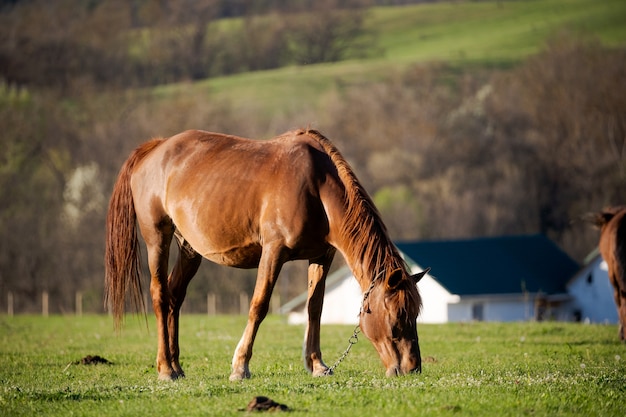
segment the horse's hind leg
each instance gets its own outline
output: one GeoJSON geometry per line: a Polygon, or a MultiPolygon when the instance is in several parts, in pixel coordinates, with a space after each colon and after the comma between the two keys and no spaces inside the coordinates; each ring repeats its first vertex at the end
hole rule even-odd
{"type": "Polygon", "coordinates": [[[184,377],[184,373],[179,361],[180,350],[178,337],[179,333],[179,321],[180,309],[185,297],[188,284],[197,271],[201,263],[202,257],[196,252],[176,233],[179,243],[180,250],[177,261],[169,277],[168,282],[170,297],[170,306],[168,320],[169,346],[169,350],[171,358],[171,366],[178,377],[184,377]]]}
{"type": "Polygon", "coordinates": [[[150,291],[156,320],[158,344],[156,362],[160,380],[172,380],[177,378],[178,374],[172,367],[168,339],[168,320],[170,308],[170,295],[167,280],[169,249],[174,229],[173,225],[169,219],[164,218],[159,221],[138,221],[147,247],[149,269],[151,274],[150,291]]]}

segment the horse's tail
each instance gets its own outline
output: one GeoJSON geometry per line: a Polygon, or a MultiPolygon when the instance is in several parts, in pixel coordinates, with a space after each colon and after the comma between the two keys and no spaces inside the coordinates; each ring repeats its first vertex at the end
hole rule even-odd
{"type": "Polygon", "coordinates": [[[126,293],[130,288],[130,299],[135,309],[145,311],[145,306],[143,302],[140,275],[140,249],[136,226],[136,216],[132,192],[130,184],[131,176],[137,164],[158,145],[164,140],[154,139],[139,146],[129,157],[123,165],[118,175],[109,204],[106,223],[105,264],[105,294],[104,298],[105,306],[113,314],[116,328],[120,327],[125,305],[126,293]]]}

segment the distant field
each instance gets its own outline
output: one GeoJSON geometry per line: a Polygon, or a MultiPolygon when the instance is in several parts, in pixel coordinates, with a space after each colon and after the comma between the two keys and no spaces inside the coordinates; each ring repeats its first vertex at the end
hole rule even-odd
{"type": "Polygon", "coordinates": [[[442,2],[406,7],[391,7],[375,9],[371,16],[370,25],[380,31],[380,44],[387,51],[386,59],[391,62],[407,62],[436,60],[453,61],[475,61],[493,63],[519,60],[542,47],[546,38],[563,29],[596,35],[608,44],[623,44],[626,40],[626,4],[620,1],[564,0],[532,0],[528,1],[488,1],[442,2]]]}
{"type": "MultiPolygon", "coordinates": [[[[285,325],[280,317],[270,316],[261,327],[251,365],[252,379],[237,383],[228,382],[231,356],[245,324],[244,316],[220,316],[212,318],[192,315],[181,319],[182,361],[188,378],[171,383],[157,381],[154,363],[156,337],[153,317],[148,317],[149,331],[142,318],[130,317],[120,335],[114,334],[112,319],[106,316],[64,317],[0,316],[0,416],[146,416],[150,415],[185,416],[242,416],[241,410],[254,396],[264,395],[289,406],[293,416],[394,416],[417,415],[440,416],[623,416],[626,396],[626,345],[618,343],[616,326],[557,323],[468,324],[420,325],[419,330],[424,363],[422,374],[390,379],[384,377],[384,370],[370,343],[362,337],[332,377],[313,379],[302,368],[301,353],[302,327],[285,325]],[[87,355],[101,355],[114,365],[79,365],[74,363],[87,355]]],[[[345,348],[352,329],[348,326],[324,326],[322,330],[322,346],[327,363],[333,362],[345,348]]]]}
{"type": "Polygon", "coordinates": [[[383,55],[364,60],[354,60],[337,63],[292,67],[215,78],[191,84],[178,84],[157,88],[156,93],[163,96],[180,93],[186,95],[199,94],[227,102],[235,109],[251,109],[273,113],[294,112],[317,105],[324,100],[324,95],[341,85],[361,84],[391,76],[411,63],[435,61],[444,61],[456,66],[477,65],[511,65],[540,50],[551,35],[563,30],[595,36],[608,45],[625,45],[626,38],[626,2],[622,0],[531,0],[527,1],[456,1],[398,7],[385,7],[372,9],[366,24],[379,34],[377,47],[384,51],[383,55]]]}

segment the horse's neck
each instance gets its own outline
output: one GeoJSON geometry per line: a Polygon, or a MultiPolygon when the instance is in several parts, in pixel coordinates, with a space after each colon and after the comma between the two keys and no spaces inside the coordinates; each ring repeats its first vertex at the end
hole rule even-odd
{"type": "Polygon", "coordinates": [[[373,281],[379,280],[384,272],[385,271],[384,262],[377,264],[374,262],[366,262],[362,257],[356,256],[350,256],[349,253],[340,250],[359,285],[361,287],[361,291],[364,293],[370,289],[373,281]]]}
{"type": "Polygon", "coordinates": [[[330,223],[330,239],[332,243],[342,254],[358,282],[363,292],[367,291],[389,260],[389,256],[393,256],[392,244],[387,236],[385,227],[371,200],[355,179],[350,178],[350,172],[343,171],[338,167],[341,179],[336,186],[322,186],[320,192],[330,223]]]}
{"type": "Polygon", "coordinates": [[[362,263],[351,263],[349,260],[348,263],[352,271],[354,276],[358,283],[361,289],[361,292],[364,293],[370,286],[373,279],[372,274],[368,271],[364,269],[362,263]]]}
{"type": "Polygon", "coordinates": [[[375,229],[365,233],[369,235],[362,239],[341,237],[338,242],[333,242],[334,246],[340,251],[361,288],[362,292],[366,292],[371,286],[372,282],[380,279],[380,275],[391,266],[397,262],[390,258],[394,256],[393,251],[388,246],[390,244],[386,236],[381,236],[377,235],[375,229]]]}

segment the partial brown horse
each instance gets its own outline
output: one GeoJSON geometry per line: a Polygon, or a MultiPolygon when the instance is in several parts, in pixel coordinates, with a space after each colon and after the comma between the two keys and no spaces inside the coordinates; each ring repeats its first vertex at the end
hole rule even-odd
{"type": "Polygon", "coordinates": [[[614,289],[614,297],[618,312],[620,322],[619,331],[619,336],[621,340],[626,342],[626,276],[625,272],[626,264],[626,206],[620,206],[607,208],[597,213],[593,213],[590,217],[591,221],[601,230],[599,246],[600,252],[608,267],[608,272],[610,281],[614,289]]]}
{"type": "Polygon", "coordinates": [[[158,330],[157,370],[161,379],[173,379],[184,376],[179,360],[179,311],[185,296],[187,285],[198,269],[202,257],[223,265],[242,268],[258,268],[257,281],[250,304],[248,322],[233,357],[231,380],[248,378],[253,344],[258,328],[268,311],[271,294],[282,266],[287,260],[308,259],[308,319],[304,349],[306,367],[316,377],[328,372],[320,350],[320,321],[326,277],[336,251],[341,253],[351,268],[365,295],[360,320],[361,329],[376,348],[389,376],[405,374],[422,370],[416,323],[422,302],[415,284],[422,274],[412,276],[391,240],[376,208],[344,158],[328,139],[314,130],[297,130],[267,141],[258,141],[202,131],[185,131],[166,140],[156,139],[142,145],[132,153],[121,169],[111,197],[107,219],[106,266],[106,302],[112,310],[118,326],[123,313],[127,289],[136,302],[141,303],[139,244],[136,231],[137,224],[146,243],[151,280],[150,289],[158,330]],[[179,243],[179,257],[168,277],[168,247],[175,235],[179,243]]]}

